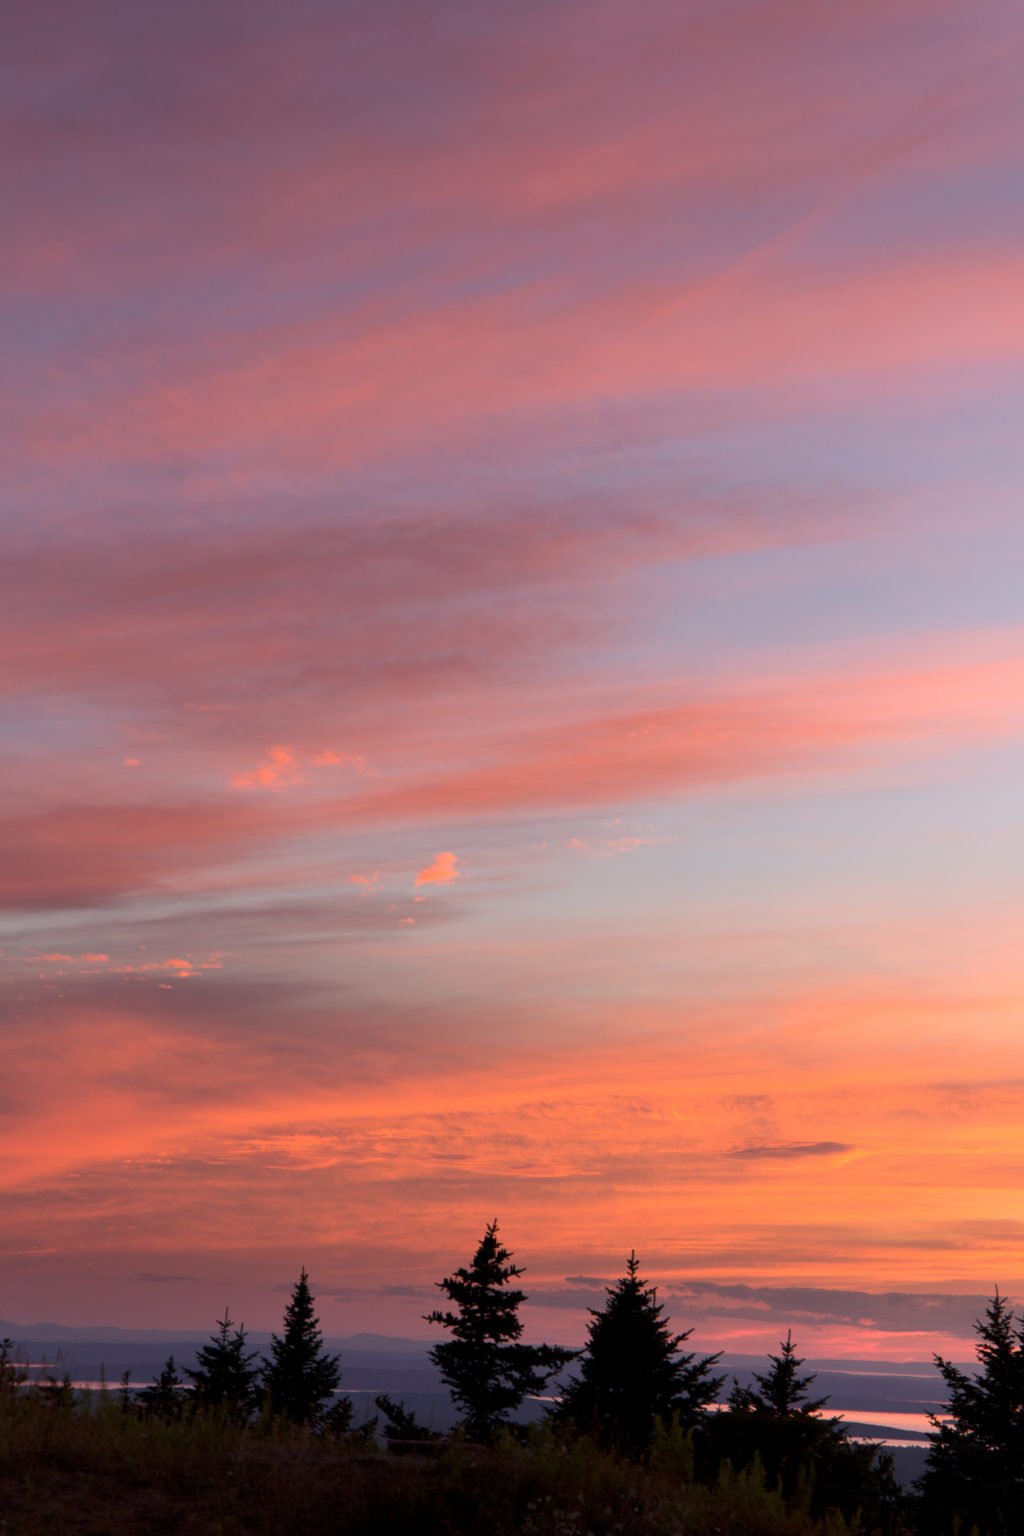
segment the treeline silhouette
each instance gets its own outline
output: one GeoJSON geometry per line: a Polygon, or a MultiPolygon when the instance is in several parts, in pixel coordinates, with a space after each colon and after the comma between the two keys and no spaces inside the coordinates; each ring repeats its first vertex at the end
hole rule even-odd
{"type": "MultiPolygon", "coordinates": [[[[718,1401],[728,1376],[715,1370],[721,1354],[700,1357],[684,1348],[693,1330],[674,1334],[634,1252],[600,1310],[592,1309],[583,1350],[523,1343],[521,1274],[492,1221],[468,1264],[437,1283],[448,1304],[425,1315],[450,1336],[429,1351],[461,1415],[456,1432],[446,1440],[385,1394],[376,1398],[377,1416],[354,1428],[352,1401],[341,1393],[341,1360],[325,1349],[306,1270],[302,1270],[266,1358],[247,1348],[246,1330],[225,1314],[192,1366],[179,1373],[172,1355],[152,1385],[135,1392],[124,1379],[114,1409],[124,1423],[207,1431],[218,1425],[235,1435],[277,1444],[283,1434],[317,1447],[370,1454],[381,1434],[391,1449],[436,1461],[440,1452],[508,1457],[561,1458],[569,1481],[578,1449],[657,1481],[657,1487],[716,1491],[708,1497],[737,1500],[762,1522],[716,1527],[749,1533],[859,1532],[861,1536],[1024,1536],[1024,1326],[998,1291],[977,1324],[979,1369],[974,1376],[935,1356],[950,1397],[944,1416],[934,1416],[925,1470],[913,1494],[900,1490],[885,1450],[851,1440],[840,1418],[826,1415],[827,1398],[815,1398],[790,1333],[749,1387],[734,1385],[724,1405],[718,1401]],[[541,1395],[555,1383],[544,1424],[526,1427],[514,1418],[525,1397],[541,1395]]],[[[70,1421],[96,1412],[66,1378],[31,1382],[9,1339],[0,1343],[0,1466],[31,1406],[70,1421]]],[[[547,1529],[534,1513],[529,1530],[547,1529]]]]}

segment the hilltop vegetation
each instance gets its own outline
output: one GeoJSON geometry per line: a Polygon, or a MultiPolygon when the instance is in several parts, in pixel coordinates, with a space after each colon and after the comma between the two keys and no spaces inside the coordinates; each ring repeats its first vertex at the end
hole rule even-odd
{"type": "Polygon", "coordinates": [[[811,1518],[804,1501],[766,1490],[763,1473],[723,1473],[710,1488],[693,1481],[691,1450],[685,1438],[669,1439],[644,1466],[624,1460],[583,1438],[561,1439],[548,1430],[535,1431],[524,1445],[502,1437],[493,1448],[455,1442],[439,1456],[398,1458],[351,1440],[315,1436],[277,1420],[244,1427],[208,1410],[171,1424],[123,1413],[116,1394],[86,1406],[28,1398],[0,1407],[0,1527],[6,1536],[266,1536],[593,1536],[834,1536],[866,1530],[854,1520],[811,1518]]]}
{"type": "Polygon", "coordinates": [[[726,1378],[712,1374],[718,1356],[700,1358],[681,1349],[689,1334],[673,1334],[635,1256],[592,1319],[584,1351],[521,1343],[519,1274],[491,1223],[470,1264],[439,1283],[453,1309],[428,1315],[453,1336],[431,1352],[463,1416],[449,1441],[424,1429],[402,1403],[378,1396],[378,1417],[353,1431],[351,1402],[338,1392],[341,1362],[324,1350],[304,1269],[268,1358],[259,1360],[226,1312],[184,1383],[171,1360],[149,1388],[89,1393],[51,1376],[32,1382],[6,1342],[0,1346],[0,1533],[4,1536],[173,1536],[479,1536],[945,1536],[1000,1536],[1024,1529],[1024,1330],[999,1294],[980,1323],[977,1378],[937,1360],[950,1392],[950,1422],[937,1425],[919,1496],[901,1493],[884,1452],[850,1440],[840,1420],[828,1417],[789,1335],[751,1387],[734,1387],[727,1404],[715,1403],[726,1378]],[[527,1429],[512,1418],[524,1398],[570,1367],[546,1423],[527,1429]]]}

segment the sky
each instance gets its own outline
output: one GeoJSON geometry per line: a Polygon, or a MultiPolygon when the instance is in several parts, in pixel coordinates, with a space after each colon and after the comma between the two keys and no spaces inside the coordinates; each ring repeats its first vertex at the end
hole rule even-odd
{"type": "Polygon", "coordinates": [[[0,109],[3,173],[0,579],[0,1316],[17,1321],[206,1328],[223,1311],[266,1329],[305,1264],[326,1330],[425,1337],[437,1280],[468,1259],[491,1218],[525,1269],[531,1333],[573,1342],[632,1250],[693,1344],[758,1352],[792,1329],[808,1352],[900,1359],[969,1350],[970,1324],[995,1286],[1024,1301],[1024,506],[1024,107],[1024,15],[1012,0],[529,0],[512,7],[483,0],[40,1],[6,18],[0,109]]]}

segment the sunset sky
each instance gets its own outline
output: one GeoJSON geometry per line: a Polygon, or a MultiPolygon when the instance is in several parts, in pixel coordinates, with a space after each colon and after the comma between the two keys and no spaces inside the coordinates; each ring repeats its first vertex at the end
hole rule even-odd
{"type": "Polygon", "coordinates": [[[436,1280],[467,1259],[490,1217],[526,1269],[532,1332],[571,1342],[632,1248],[694,1344],[760,1352],[791,1327],[806,1352],[908,1358],[967,1348],[971,1319],[995,1285],[1024,1301],[1024,19],[1017,0],[363,0],[38,0],[5,16],[0,122],[3,145],[0,584],[0,1319],[207,1329],[226,1304],[253,1329],[271,1326],[304,1263],[327,1331],[424,1336],[436,1280]]]}

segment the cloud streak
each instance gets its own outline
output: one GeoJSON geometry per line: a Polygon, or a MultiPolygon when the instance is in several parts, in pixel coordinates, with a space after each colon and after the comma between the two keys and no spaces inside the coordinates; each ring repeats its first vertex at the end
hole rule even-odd
{"type": "Polygon", "coordinates": [[[757,1160],[764,1159],[783,1159],[828,1157],[853,1152],[855,1148],[845,1143],[829,1141],[810,1143],[755,1144],[733,1149],[728,1154],[732,1158],[757,1160]]]}

